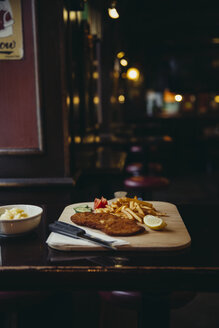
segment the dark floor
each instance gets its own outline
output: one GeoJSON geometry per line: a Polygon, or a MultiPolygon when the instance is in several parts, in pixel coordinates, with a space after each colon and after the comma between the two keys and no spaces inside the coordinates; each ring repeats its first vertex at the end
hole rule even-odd
{"type": "MultiPolygon", "coordinates": [[[[85,328],[89,327],[100,328],[147,328],[219,328],[219,322],[218,312],[219,306],[219,293],[201,293],[179,292],[172,293],[169,299],[170,309],[163,303],[158,302],[151,308],[146,306],[144,310],[146,323],[143,326],[139,325],[140,319],[138,308],[126,307],[100,301],[96,292],[79,292],[56,295],[56,298],[47,302],[43,300],[41,304],[36,302],[35,306],[30,304],[23,307],[17,317],[16,312],[12,312],[13,316],[10,316],[10,320],[3,321],[5,313],[1,313],[1,318],[0,327],[5,328],[15,328],[40,327],[44,328],[49,327],[70,327],[74,328],[78,327],[85,328]]],[[[13,310],[9,308],[8,311],[13,310]]]]}
{"type": "MultiPolygon", "coordinates": [[[[175,308],[173,302],[172,307],[169,313],[169,318],[168,323],[162,315],[161,310],[158,306],[157,308],[157,316],[160,317],[158,325],[153,325],[154,328],[197,328],[219,328],[218,308],[219,309],[219,293],[198,293],[194,295],[193,294],[191,300],[186,301],[188,303],[175,308]]],[[[111,328],[109,327],[119,328],[123,327],[130,328],[139,328],[138,324],[139,320],[138,314],[136,310],[126,309],[117,307],[113,309],[108,307],[105,311],[104,318],[102,318],[102,324],[100,328],[111,328]]],[[[177,297],[182,299],[182,300],[187,298],[186,292],[180,292],[177,297]]],[[[151,313],[148,313],[148,324],[150,320],[151,313]]],[[[145,325],[145,328],[150,326],[145,325]]]]}
{"type": "Polygon", "coordinates": [[[218,315],[219,303],[219,293],[197,293],[193,300],[192,299],[189,303],[182,307],[177,309],[172,309],[170,315],[170,328],[185,328],[183,327],[192,328],[219,328],[219,319],[218,315]]]}

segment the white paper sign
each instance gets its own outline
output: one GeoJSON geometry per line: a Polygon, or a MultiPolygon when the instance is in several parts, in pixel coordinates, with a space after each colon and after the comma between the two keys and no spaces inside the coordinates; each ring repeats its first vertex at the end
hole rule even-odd
{"type": "Polygon", "coordinates": [[[22,15],[21,0],[0,0],[0,60],[19,60],[23,58],[23,45],[22,24],[22,15]]]}

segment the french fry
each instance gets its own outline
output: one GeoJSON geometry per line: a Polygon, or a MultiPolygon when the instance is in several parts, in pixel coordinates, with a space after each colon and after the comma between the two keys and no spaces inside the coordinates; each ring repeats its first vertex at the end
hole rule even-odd
{"type": "Polygon", "coordinates": [[[133,217],[128,211],[129,209],[124,206],[123,206],[121,210],[129,219],[133,219],[133,217]]]}
{"type": "Polygon", "coordinates": [[[119,208],[118,206],[116,210],[115,208],[115,213],[121,212],[121,211],[123,207],[124,206],[120,206],[119,208]]]}
{"type": "Polygon", "coordinates": [[[137,202],[136,204],[136,208],[139,213],[139,214],[144,215],[144,213],[142,209],[141,208],[137,202]]]}
{"type": "Polygon", "coordinates": [[[135,198],[131,198],[125,197],[119,198],[111,204],[107,204],[105,208],[96,209],[95,212],[100,213],[106,213],[113,214],[120,217],[137,220],[138,222],[142,223],[145,215],[149,214],[160,217],[161,216],[165,216],[165,213],[161,213],[156,210],[153,206],[154,205],[145,201],[138,200],[137,196],[133,197],[135,198]]]}
{"type": "Polygon", "coordinates": [[[152,208],[153,208],[153,205],[151,203],[144,201],[138,200],[136,196],[135,195],[134,199],[125,197],[123,198],[127,201],[132,201],[133,200],[138,203],[149,207],[152,208]]]}
{"type": "Polygon", "coordinates": [[[126,208],[126,211],[130,213],[133,217],[141,223],[142,223],[142,218],[140,217],[133,211],[129,208],[126,208]]]}

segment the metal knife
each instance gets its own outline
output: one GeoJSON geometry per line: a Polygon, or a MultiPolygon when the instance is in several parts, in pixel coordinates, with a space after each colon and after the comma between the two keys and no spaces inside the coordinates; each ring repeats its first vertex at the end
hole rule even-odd
{"type": "Polygon", "coordinates": [[[58,221],[53,222],[55,223],[49,224],[49,227],[50,231],[51,231],[65,235],[73,238],[80,239],[88,240],[89,241],[111,250],[117,250],[117,248],[111,245],[113,243],[111,242],[105,241],[99,238],[93,236],[87,233],[86,232],[86,231],[76,226],[64,222],[58,221]]]}

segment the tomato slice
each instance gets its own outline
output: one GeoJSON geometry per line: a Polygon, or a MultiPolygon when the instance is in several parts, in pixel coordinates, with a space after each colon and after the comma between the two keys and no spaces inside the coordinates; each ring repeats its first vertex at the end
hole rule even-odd
{"type": "Polygon", "coordinates": [[[101,203],[101,199],[95,198],[94,203],[94,209],[100,208],[101,203]]]}
{"type": "Polygon", "coordinates": [[[101,197],[101,202],[104,207],[108,204],[107,199],[103,197],[101,197]]]}
{"type": "Polygon", "coordinates": [[[100,198],[102,199],[96,198],[95,197],[94,204],[94,209],[102,208],[106,207],[106,206],[108,203],[106,198],[102,197],[100,198]]]}

